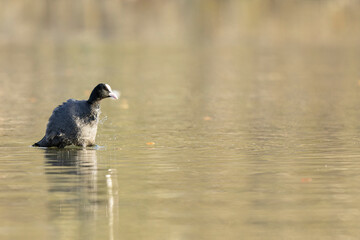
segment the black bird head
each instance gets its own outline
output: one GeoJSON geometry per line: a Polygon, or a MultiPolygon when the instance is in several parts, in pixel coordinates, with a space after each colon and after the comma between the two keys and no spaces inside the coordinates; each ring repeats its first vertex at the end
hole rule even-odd
{"type": "Polygon", "coordinates": [[[88,102],[91,104],[99,101],[105,98],[109,98],[110,97],[115,99],[119,99],[118,98],[117,94],[113,92],[111,88],[108,84],[100,83],[94,88],[89,98],[88,102]]]}

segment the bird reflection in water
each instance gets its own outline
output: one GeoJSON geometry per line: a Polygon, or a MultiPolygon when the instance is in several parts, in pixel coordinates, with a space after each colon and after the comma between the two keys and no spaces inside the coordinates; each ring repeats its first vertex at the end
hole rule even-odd
{"type": "MultiPolygon", "coordinates": [[[[100,226],[99,221],[107,217],[108,223],[108,230],[109,234],[108,239],[114,239],[114,218],[118,215],[114,213],[114,203],[117,199],[116,171],[111,169],[98,169],[97,162],[97,151],[94,149],[68,149],[45,149],[46,164],[45,171],[49,186],[48,190],[49,194],[49,205],[52,221],[55,221],[59,231],[68,233],[69,237],[75,235],[81,235],[84,239],[92,236],[96,236],[100,226]]],[[[104,228],[100,231],[108,232],[104,228]]]]}

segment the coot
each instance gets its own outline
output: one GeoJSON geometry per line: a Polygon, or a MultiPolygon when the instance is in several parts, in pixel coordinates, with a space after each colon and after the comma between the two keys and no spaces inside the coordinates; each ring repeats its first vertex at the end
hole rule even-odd
{"type": "Polygon", "coordinates": [[[80,101],[78,100],[70,99],[55,108],[48,122],[45,136],[38,142],[32,146],[45,147],[54,147],[63,148],[69,145],[74,145],[84,147],[95,145],[95,141],[100,112],[100,101],[105,98],[110,98],[118,99],[118,96],[116,92],[112,91],[111,87],[107,84],[99,83],[94,89],[90,95],[89,99],[80,101]]]}

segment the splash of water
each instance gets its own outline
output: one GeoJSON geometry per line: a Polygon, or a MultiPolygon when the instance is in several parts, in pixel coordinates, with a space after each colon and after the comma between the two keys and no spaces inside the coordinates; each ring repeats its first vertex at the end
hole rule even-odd
{"type": "Polygon", "coordinates": [[[108,118],[109,117],[105,116],[99,120],[99,124],[103,124],[108,118]]]}

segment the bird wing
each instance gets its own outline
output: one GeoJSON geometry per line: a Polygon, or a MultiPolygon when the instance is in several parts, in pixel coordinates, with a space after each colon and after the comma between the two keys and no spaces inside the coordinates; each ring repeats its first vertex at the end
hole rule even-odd
{"type": "Polygon", "coordinates": [[[59,141],[63,141],[72,138],[75,133],[76,135],[76,128],[77,128],[75,120],[77,116],[76,109],[76,105],[78,101],[73,99],[69,99],[69,100],[55,108],[52,114],[49,119],[46,132],[46,138],[48,142],[59,141]]]}

